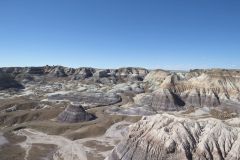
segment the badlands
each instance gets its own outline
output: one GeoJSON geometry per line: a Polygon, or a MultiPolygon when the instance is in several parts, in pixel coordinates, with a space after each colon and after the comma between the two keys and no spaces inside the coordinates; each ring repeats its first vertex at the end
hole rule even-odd
{"type": "Polygon", "coordinates": [[[7,160],[128,160],[173,160],[177,159],[190,160],[240,160],[240,70],[214,69],[198,69],[186,71],[149,70],[142,68],[99,69],[93,68],[71,68],[60,66],[45,66],[41,67],[12,67],[0,68],[0,160],[7,160]]]}

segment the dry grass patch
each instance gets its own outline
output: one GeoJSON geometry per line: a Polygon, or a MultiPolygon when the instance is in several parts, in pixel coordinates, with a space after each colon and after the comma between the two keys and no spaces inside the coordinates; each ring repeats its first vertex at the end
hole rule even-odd
{"type": "Polygon", "coordinates": [[[212,109],[210,110],[210,114],[215,118],[219,119],[224,120],[236,117],[237,115],[237,114],[233,112],[226,108],[227,109],[222,110],[212,109]]]}

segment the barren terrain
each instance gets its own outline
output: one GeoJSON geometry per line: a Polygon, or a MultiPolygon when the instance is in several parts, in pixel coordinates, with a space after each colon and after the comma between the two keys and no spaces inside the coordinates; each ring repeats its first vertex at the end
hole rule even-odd
{"type": "Polygon", "coordinates": [[[179,156],[183,159],[239,159],[240,148],[239,133],[240,121],[239,117],[240,107],[240,70],[217,69],[182,71],[150,70],[139,68],[100,69],[90,68],[70,68],[59,66],[45,66],[43,67],[16,67],[0,68],[0,157],[4,160],[17,160],[48,159],[77,160],[130,159],[134,160],[145,159],[175,159],[179,156]]]}

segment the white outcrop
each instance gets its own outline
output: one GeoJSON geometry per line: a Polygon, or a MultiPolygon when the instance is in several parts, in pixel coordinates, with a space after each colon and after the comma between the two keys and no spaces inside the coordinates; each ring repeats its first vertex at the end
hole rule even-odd
{"type": "Polygon", "coordinates": [[[174,159],[189,160],[193,159],[196,160],[240,160],[240,128],[231,126],[231,121],[223,121],[211,118],[195,120],[193,119],[178,117],[167,114],[163,114],[148,117],[144,117],[138,122],[130,126],[129,133],[114,149],[107,159],[110,160],[143,160],[147,159],[156,160],[176,160],[174,159]]]}

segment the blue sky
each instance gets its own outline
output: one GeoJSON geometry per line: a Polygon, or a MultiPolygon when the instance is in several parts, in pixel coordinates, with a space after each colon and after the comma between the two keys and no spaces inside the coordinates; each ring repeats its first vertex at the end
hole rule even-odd
{"type": "Polygon", "coordinates": [[[113,68],[131,66],[138,66],[148,68],[181,69],[200,68],[240,68],[240,0],[0,0],[0,66],[28,66],[55,65],[61,65],[73,67],[85,66],[89,66],[101,68],[113,68]]]}

